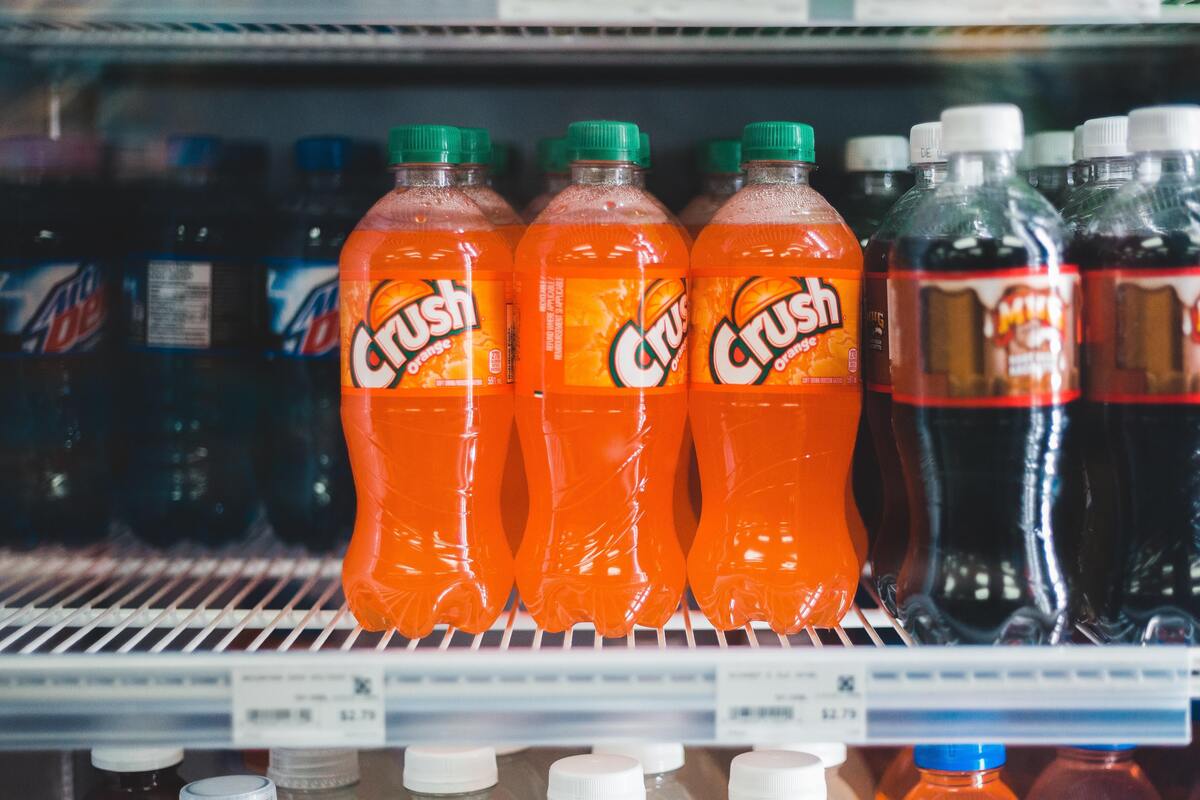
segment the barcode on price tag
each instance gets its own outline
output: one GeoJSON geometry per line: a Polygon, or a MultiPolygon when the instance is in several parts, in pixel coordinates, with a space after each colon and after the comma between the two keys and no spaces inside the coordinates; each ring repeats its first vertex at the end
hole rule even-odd
{"type": "Polygon", "coordinates": [[[235,747],[256,748],[278,746],[303,747],[342,745],[358,747],[381,746],[385,743],[384,679],[382,666],[332,667],[310,663],[304,664],[235,668],[232,674],[232,737],[235,747]]]}
{"type": "Polygon", "coordinates": [[[845,663],[822,663],[817,665],[794,666],[719,666],[717,672],[716,733],[718,741],[745,743],[781,743],[787,741],[817,741],[856,742],[866,740],[866,675],[865,666],[845,663]]]}

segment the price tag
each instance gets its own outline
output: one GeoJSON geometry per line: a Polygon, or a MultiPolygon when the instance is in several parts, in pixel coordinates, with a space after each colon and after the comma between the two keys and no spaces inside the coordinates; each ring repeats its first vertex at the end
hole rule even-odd
{"type": "Polygon", "coordinates": [[[716,733],[719,742],[741,743],[824,742],[828,741],[852,743],[864,741],[866,737],[866,673],[864,664],[820,663],[800,666],[719,666],[717,674],[716,733]]]}
{"type": "Polygon", "coordinates": [[[372,747],[385,745],[384,675],[381,664],[348,667],[300,662],[294,665],[234,668],[232,676],[232,737],[235,748],[257,748],[277,746],[300,747],[372,747]]]}

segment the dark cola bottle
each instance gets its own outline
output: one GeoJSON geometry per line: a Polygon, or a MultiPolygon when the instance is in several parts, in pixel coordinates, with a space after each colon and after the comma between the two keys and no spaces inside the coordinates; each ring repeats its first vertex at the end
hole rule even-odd
{"type": "Polygon", "coordinates": [[[908,545],[908,510],[903,477],[892,424],[892,390],[890,373],[887,292],[888,257],[896,236],[907,224],[916,208],[945,180],[947,173],[946,160],[941,145],[941,122],[929,122],[912,126],[909,139],[909,159],[915,182],[913,187],[894,204],[868,242],[864,254],[866,276],[864,338],[866,389],[864,399],[864,418],[869,431],[873,459],[878,466],[881,487],[879,513],[867,522],[870,542],[871,577],[881,601],[892,613],[896,613],[895,585],[908,545]]]}
{"type": "Polygon", "coordinates": [[[1135,161],[1134,177],[1117,190],[1079,236],[1088,311],[1085,331],[1088,417],[1103,440],[1116,494],[1114,524],[1106,528],[1108,541],[1084,554],[1083,570],[1117,589],[1100,614],[1103,627],[1114,638],[1137,642],[1200,643],[1200,381],[1200,106],[1166,106],[1134,110],[1128,118],[1128,142],[1135,161]]]}
{"type": "Polygon", "coordinates": [[[890,259],[889,302],[893,420],[910,507],[910,544],[897,586],[897,606],[909,632],[922,643],[1056,643],[1068,627],[1068,591],[1055,541],[1061,535],[1077,535],[1082,519],[1081,465],[1075,441],[1079,399],[1078,340],[1079,274],[1063,260],[1063,223],[1049,202],[1017,177],[1015,157],[1022,145],[1021,111],[1010,104],[950,108],[942,114],[943,143],[948,159],[948,179],[921,203],[895,242],[890,259]]]}

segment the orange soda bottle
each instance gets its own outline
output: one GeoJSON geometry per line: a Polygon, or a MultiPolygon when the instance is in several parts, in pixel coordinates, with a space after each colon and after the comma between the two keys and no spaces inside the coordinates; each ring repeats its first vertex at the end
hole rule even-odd
{"type": "Polygon", "coordinates": [[[530,489],[529,520],[517,559],[516,578],[521,597],[537,624],[547,631],[561,631],[587,620],[605,637],[624,636],[637,624],[660,627],[678,607],[685,581],[685,568],[672,517],[672,488],[686,413],[687,241],[657,201],[633,183],[639,136],[636,124],[590,120],[571,124],[568,131],[572,181],[530,225],[517,251],[519,338],[516,414],[530,489]]]}
{"type": "MultiPolygon", "coordinates": [[[[463,144],[463,161],[458,170],[458,187],[476,203],[509,244],[514,253],[524,233],[525,223],[513,207],[491,185],[491,165],[493,158],[493,145],[488,131],[483,128],[460,128],[463,144]]],[[[501,486],[501,509],[503,525],[511,551],[515,553],[519,546],[528,515],[528,491],[519,439],[514,433],[510,438],[501,486]]]]}
{"type": "Polygon", "coordinates": [[[875,794],[875,800],[902,800],[919,782],[920,776],[914,762],[914,747],[904,747],[897,751],[880,778],[875,794]]]}
{"type": "Polygon", "coordinates": [[[1003,745],[919,745],[914,748],[914,760],[921,777],[917,785],[905,796],[905,800],[942,800],[946,798],[986,800],[1016,800],[1016,796],[1004,782],[1000,773],[1005,761],[1005,749],[1003,745]]]}
{"type": "Polygon", "coordinates": [[[543,177],[542,191],[529,202],[522,212],[522,216],[528,223],[536,218],[555,196],[570,184],[570,170],[567,155],[567,144],[566,137],[548,137],[538,140],[536,148],[538,165],[543,177]]]}
{"type": "Polygon", "coordinates": [[[1134,746],[1130,745],[1060,747],[1054,760],[1039,776],[1027,795],[1028,800],[1160,800],[1160,795],[1133,757],[1134,746]]]}
{"type": "Polygon", "coordinates": [[[859,340],[862,255],[857,240],[834,209],[808,185],[814,151],[812,127],[797,122],[764,122],[746,126],[741,148],[747,168],[747,185],[725,203],[701,233],[692,250],[690,421],[698,455],[703,498],[701,521],[687,564],[691,589],[703,613],[720,630],[737,629],[752,620],[764,620],[778,633],[793,633],[807,625],[837,625],[853,600],[862,558],[850,531],[863,529],[848,484],[861,404],[859,340]]]}
{"type": "Polygon", "coordinates": [[[679,219],[694,239],[698,237],[700,232],[720,207],[744,185],[744,174],[741,168],[741,139],[715,138],[702,143],[699,154],[700,168],[703,183],[702,192],[690,201],[679,213],[679,219]]]}
{"type": "Polygon", "coordinates": [[[370,209],[346,242],[340,260],[342,417],[357,493],[356,527],[343,563],[343,588],[350,609],[362,627],[373,631],[394,627],[409,639],[425,635],[443,622],[469,632],[485,631],[502,611],[513,584],[512,560],[502,527],[499,503],[501,477],[512,424],[513,396],[510,352],[513,291],[511,249],[476,204],[454,185],[462,148],[459,129],[448,126],[415,125],[392,129],[389,146],[398,186],[370,209]]]}

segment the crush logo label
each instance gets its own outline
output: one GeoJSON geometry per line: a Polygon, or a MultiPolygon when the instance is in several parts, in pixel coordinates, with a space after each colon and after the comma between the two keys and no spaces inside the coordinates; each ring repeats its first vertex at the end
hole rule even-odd
{"type": "Polygon", "coordinates": [[[284,326],[282,333],[282,348],[287,354],[301,356],[320,356],[333,352],[338,344],[339,332],[338,301],[338,280],[336,276],[310,289],[297,310],[284,326]]]}
{"type": "Polygon", "coordinates": [[[85,350],[95,346],[102,334],[108,310],[108,306],[103,275],[99,267],[93,264],[86,264],[52,285],[21,330],[21,348],[23,352],[36,355],[53,355],[85,350]]]}
{"type": "Polygon", "coordinates": [[[342,281],[340,288],[343,387],[367,390],[442,390],[472,387],[480,391],[505,389],[511,382],[510,358],[512,285],[510,279],[475,276],[470,282],[450,278],[388,279],[377,281],[342,281]]]}
{"type": "Polygon", "coordinates": [[[734,297],[729,314],[717,323],[712,335],[709,353],[709,365],[714,384],[761,385],[772,372],[786,373],[793,358],[814,348],[821,334],[843,326],[844,315],[842,299],[835,285],[817,277],[796,278],[756,277],[743,283],[734,297]]]}
{"type": "Polygon", "coordinates": [[[609,370],[614,384],[619,387],[646,388],[664,386],[671,374],[679,372],[686,342],[688,309],[686,283],[681,279],[654,280],[646,289],[636,318],[629,320],[622,325],[612,343],[609,354],[609,370]]]}

